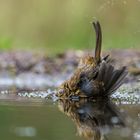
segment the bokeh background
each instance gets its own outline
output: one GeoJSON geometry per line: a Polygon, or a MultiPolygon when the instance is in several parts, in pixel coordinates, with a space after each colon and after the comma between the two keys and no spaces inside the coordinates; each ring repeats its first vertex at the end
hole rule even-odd
{"type": "Polygon", "coordinates": [[[94,47],[95,41],[95,34],[92,27],[92,21],[99,20],[102,26],[103,34],[103,49],[114,48],[138,48],[140,45],[140,0],[75,0],[36,0],[0,0],[0,50],[32,50],[36,51],[45,50],[47,54],[62,52],[68,49],[89,49],[94,47]]]}

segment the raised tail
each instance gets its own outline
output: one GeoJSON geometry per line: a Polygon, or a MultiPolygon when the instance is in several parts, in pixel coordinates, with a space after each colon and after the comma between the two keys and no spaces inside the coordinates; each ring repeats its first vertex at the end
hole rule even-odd
{"type": "Polygon", "coordinates": [[[96,41],[95,54],[95,58],[97,63],[100,63],[101,61],[101,52],[102,38],[102,33],[100,24],[97,20],[97,22],[93,22],[93,26],[95,30],[96,36],[96,41]]]}

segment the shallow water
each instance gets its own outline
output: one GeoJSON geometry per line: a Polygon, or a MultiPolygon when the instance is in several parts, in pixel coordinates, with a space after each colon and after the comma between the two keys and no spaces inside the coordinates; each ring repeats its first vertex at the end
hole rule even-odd
{"type": "Polygon", "coordinates": [[[74,140],[93,139],[98,140],[103,139],[112,140],[140,140],[140,105],[138,101],[139,98],[138,93],[132,93],[138,96],[132,96],[128,93],[130,100],[126,100],[127,94],[123,95],[117,91],[110,101],[103,100],[95,101],[88,101],[84,100],[76,101],[61,100],[57,101],[55,97],[51,95],[51,99],[47,99],[50,94],[55,92],[50,90],[42,92],[38,91],[29,92],[25,92],[27,91],[16,93],[8,91],[2,91],[0,94],[0,135],[1,139],[6,140],[26,140],[30,139],[39,140],[74,140]],[[126,98],[121,98],[125,96],[126,98]],[[117,100],[114,99],[117,98],[117,100]]]}

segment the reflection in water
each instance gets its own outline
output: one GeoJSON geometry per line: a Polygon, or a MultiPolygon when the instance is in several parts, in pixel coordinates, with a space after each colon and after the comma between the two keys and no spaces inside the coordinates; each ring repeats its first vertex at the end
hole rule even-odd
{"type": "Polygon", "coordinates": [[[124,121],[123,116],[118,109],[111,101],[107,100],[100,100],[96,101],[84,99],[83,99],[79,101],[61,100],[58,101],[58,105],[59,109],[72,119],[76,125],[77,129],[79,135],[84,137],[88,139],[101,140],[107,137],[105,135],[114,127],[124,127],[125,125],[124,121]]]}

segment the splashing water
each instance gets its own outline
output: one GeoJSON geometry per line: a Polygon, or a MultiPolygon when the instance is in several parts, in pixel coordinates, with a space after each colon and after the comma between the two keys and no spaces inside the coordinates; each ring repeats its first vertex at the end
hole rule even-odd
{"type": "MultiPolygon", "coordinates": [[[[55,96],[57,92],[57,90],[53,90],[49,89],[45,91],[28,91],[30,92],[26,91],[22,91],[18,92],[16,96],[19,97],[36,98],[47,99],[53,99],[51,100],[56,101],[58,98],[55,96]]],[[[14,94],[14,92],[6,90],[5,91],[1,91],[0,94],[0,98],[3,99],[7,99],[7,97],[14,94]]]]}
{"type": "MultiPolygon", "coordinates": [[[[112,95],[111,94],[111,99],[117,104],[140,104],[140,83],[136,84],[137,83],[133,84],[125,84],[121,87],[112,95]]],[[[50,99],[54,101],[55,101],[59,98],[57,97],[56,96],[57,90],[48,89],[43,91],[39,90],[26,91],[20,91],[15,93],[14,91],[4,90],[0,92],[0,99],[5,99],[10,96],[11,97],[13,95],[18,97],[37,98],[46,99],[50,99]]]]}

